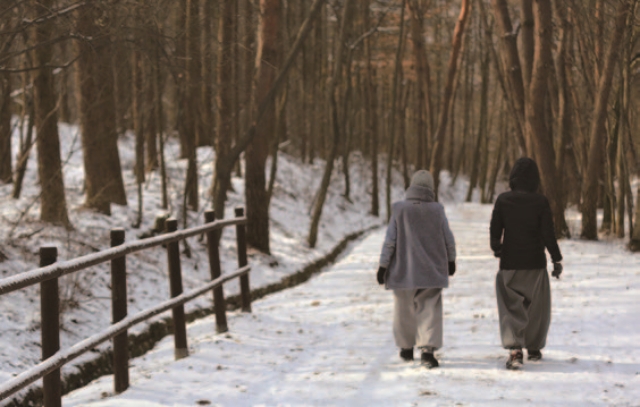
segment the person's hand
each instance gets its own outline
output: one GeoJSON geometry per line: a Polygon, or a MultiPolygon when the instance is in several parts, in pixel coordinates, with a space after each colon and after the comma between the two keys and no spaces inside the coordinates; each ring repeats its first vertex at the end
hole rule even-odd
{"type": "Polygon", "coordinates": [[[558,279],[559,279],[563,269],[562,263],[558,262],[555,262],[553,263],[554,267],[552,272],[552,276],[558,279]]]}
{"type": "Polygon", "coordinates": [[[380,285],[382,285],[385,283],[384,279],[387,269],[383,267],[379,267],[377,274],[377,280],[380,285]]]}
{"type": "Polygon", "coordinates": [[[501,257],[502,251],[500,248],[499,250],[495,251],[494,252],[494,257],[499,258],[501,257]]]}
{"type": "Polygon", "coordinates": [[[453,276],[455,274],[456,270],[456,264],[454,260],[453,262],[449,262],[448,265],[449,276],[453,276]]]}

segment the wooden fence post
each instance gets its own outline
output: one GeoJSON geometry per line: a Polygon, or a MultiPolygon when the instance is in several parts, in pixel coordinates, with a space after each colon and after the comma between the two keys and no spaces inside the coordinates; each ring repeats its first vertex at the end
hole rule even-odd
{"type": "MultiPolygon", "coordinates": [[[[214,230],[207,233],[207,242],[211,279],[214,280],[221,276],[221,270],[219,252],[219,241],[218,236],[221,232],[221,230],[214,230]]],[[[221,285],[213,289],[214,308],[216,317],[216,333],[222,333],[227,332],[228,328],[226,314],[226,304],[223,287],[221,285]]],[[[212,209],[205,212],[205,222],[210,223],[215,221],[215,213],[212,209]]]]}
{"type": "MultiPolygon", "coordinates": [[[[127,293],[126,270],[126,256],[111,260],[112,321],[112,323],[119,322],[127,316],[127,293]]],[[[116,393],[120,393],[126,390],[129,386],[129,373],[128,369],[129,357],[127,340],[128,335],[126,330],[113,338],[114,389],[116,393]]],[[[110,235],[111,247],[122,245],[125,241],[125,229],[117,228],[119,229],[112,229],[110,235]]]]}
{"type": "MultiPolygon", "coordinates": [[[[58,278],[40,282],[41,288],[41,329],[42,351],[42,359],[45,360],[53,355],[60,349],[59,328],[59,309],[58,278]]],[[[60,369],[56,369],[43,377],[43,402],[46,407],[61,407],[61,388],[60,369]]],[[[57,248],[53,246],[40,247],[40,267],[51,265],[57,261],[57,248]]]]}
{"type": "MultiPolygon", "coordinates": [[[[180,256],[179,249],[179,241],[175,241],[167,244],[168,265],[170,282],[170,293],[172,298],[182,294],[183,290],[182,285],[180,256]]],[[[188,352],[184,306],[180,305],[175,307],[172,311],[174,330],[174,337],[175,349],[174,353],[176,361],[177,360],[188,356],[188,352]]],[[[176,232],[178,223],[176,219],[167,219],[165,223],[167,233],[176,232]]]]}
{"type": "MultiPolygon", "coordinates": [[[[237,243],[238,263],[239,269],[247,265],[247,250],[246,241],[245,224],[238,224],[236,227],[237,243]]],[[[251,293],[250,291],[249,276],[247,272],[240,277],[240,282],[242,306],[242,312],[251,312],[251,293]]],[[[234,209],[236,217],[244,217],[244,208],[238,207],[234,209]]]]}

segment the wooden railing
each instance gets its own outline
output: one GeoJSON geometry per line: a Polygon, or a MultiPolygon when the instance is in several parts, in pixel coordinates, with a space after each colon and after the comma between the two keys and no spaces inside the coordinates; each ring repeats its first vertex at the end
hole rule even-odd
{"type": "Polygon", "coordinates": [[[188,352],[184,304],[212,290],[216,320],[217,333],[227,332],[226,306],[223,290],[224,283],[235,278],[240,278],[242,312],[251,312],[251,296],[249,282],[250,267],[247,263],[245,229],[246,219],[243,208],[236,208],[234,219],[215,221],[214,211],[205,212],[205,225],[178,231],[176,219],[168,219],[165,223],[166,234],[142,240],[125,243],[125,233],[123,229],[111,230],[111,248],[100,252],[57,263],[57,248],[53,246],[40,248],[40,268],[0,280],[0,295],[40,283],[42,351],[42,362],[0,385],[0,400],[3,400],[41,378],[43,379],[43,399],[45,407],[61,407],[61,388],[60,367],[108,340],[113,338],[113,353],[114,385],[116,394],[125,390],[129,387],[127,329],[166,311],[172,310],[176,360],[188,356],[188,352]],[[58,278],[106,262],[111,263],[112,326],[64,350],[60,350],[58,278]],[[131,316],[127,315],[126,255],[155,247],[166,244],[171,299],[131,316]],[[206,234],[211,280],[198,289],[183,293],[179,241],[199,234],[206,234]],[[218,240],[223,227],[236,225],[238,264],[239,269],[229,274],[221,275],[218,240]]]}

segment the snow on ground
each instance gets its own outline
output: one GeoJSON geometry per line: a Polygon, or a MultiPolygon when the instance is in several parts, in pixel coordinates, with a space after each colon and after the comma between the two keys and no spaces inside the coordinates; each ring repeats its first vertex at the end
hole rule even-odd
{"type": "MultiPolygon", "coordinates": [[[[21,198],[16,200],[11,199],[12,185],[0,185],[0,249],[9,259],[0,263],[0,279],[38,267],[38,247],[49,244],[57,245],[61,261],[108,248],[110,228],[124,227],[128,241],[135,240],[140,233],[151,229],[156,215],[162,212],[159,172],[150,173],[144,187],[144,216],[141,228],[135,229],[131,226],[137,216],[137,188],[133,174],[135,155],[133,134],[127,134],[119,139],[119,148],[129,206],[112,205],[112,217],[101,215],[84,208],[82,151],[77,127],[59,124],[66,196],[69,215],[75,229],[70,231],[38,221],[39,211],[36,150],[32,150],[21,198]]],[[[343,198],[344,182],[340,167],[336,168],[325,205],[316,248],[311,249],[305,244],[310,222],[310,210],[325,164],[319,159],[312,164],[304,164],[292,156],[280,153],[277,177],[270,209],[272,255],[268,256],[249,251],[249,261],[252,265],[251,282],[253,288],[262,287],[280,281],[330,252],[340,240],[351,233],[380,225],[385,218],[383,187],[380,195],[382,212],[380,218],[369,215],[371,183],[367,162],[358,155],[351,155],[351,202],[343,198]]],[[[111,321],[110,282],[109,265],[105,264],[62,278],[60,284],[62,315],[61,347],[65,348],[107,327],[111,321]]],[[[41,358],[39,288],[35,286],[0,297],[0,383],[37,364],[41,358]]],[[[165,249],[157,248],[127,256],[129,307],[129,315],[141,311],[169,298],[165,249]]],[[[169,214],[179,219],[182,228],[181,212],[186,161],[179,159],[179,145],[174,138],[165,145],[170,199],[169,214]]],[[[185,290],[196,288],[204,281],[211,280],[205,244],[195,237],[188,240],[193,257],[182,256],[183,285],[185,290]]],[[[189,225],[203,224],[204,210],[211,207],[210,194],[214,155],[210,148],[204,147],[198,150],[201,208],[199,212],[189,212],[189,225]]],[[[235,228],[226,228],[220,248],[223,273],[236,270],[235,228]]],[[[232,217],[234,206],[242,206],[244,201],[244,179],[235,176],[226,209],[226,217],[232,217]]],[[[211,296],[204,296],[186,305],[187,311],[211,306],[211,296]]],[[[95,358],[95,353],[88,353],[63,368],[63,373],[78,371],[75,364],[95,358]]],[[[395,171],[392,195],[396,200],[402,196],[402,177],[395,171]]],[[[226,296],[239,292],[236,281],[225,285],[226,296]]],[[[17,154],[19,125],[13,138],[14,158],[17,154]]],[[[144,330],[146,325],[142,324],[129,331],[135,333],[144,330]]],[[[385,170],[381,165],[379,179],[384,180],[385,170]]]]}
{"type": "MultiPolygon", "coordinates": [[[[400,362],[391,334],[392,296],[375,283],[375,270],[385,230],[377,230],[353,246],[342,259],[309,282],[255,302],[252,314],[234,313],[229,318],[230,333],[216,335],[213,318],[202,319],[188,326],[190,357],[173,362],[173,338],[167,337],[145,356],[131,361],[131,389],[117,396],[113,395],[112,376],[105,376],[65,397],[63,406],[122,407],[190,406],[197,405],[228,406],[496,406],[532,405],[541,406],[640,406],[640,325],[640,257],[625,252],[619,240],[595,242],[564,240],[560,244],[565,259],[562,280],[552,280],[553,320],[542,362],[525,362],[524,371],[507,371],[504,367],[506,352],[500,346],[494,284],[497,261],[489,251],[488,228],[491,206],[475,204],[448,204],[446,208],[458,247],[458,270],[444,296],[445,324],[445,346],[437,353],[442,367],[429,371],[415,363],[400,362]]],[[[570,216],[574,228],[578,218],[570,216]]]]}

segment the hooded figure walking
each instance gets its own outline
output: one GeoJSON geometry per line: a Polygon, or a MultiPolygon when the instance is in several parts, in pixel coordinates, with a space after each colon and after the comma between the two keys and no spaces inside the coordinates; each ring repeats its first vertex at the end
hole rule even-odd
{"type": "Polygon", "coordinates": [[[381,254],[377,276],[379,284],[385,284],[387,289],[393,290],[394,298],[394,311],[393,330],[395,341],[400,350],[400,357],[406,361],[413,361],[414,345],[421,349],[421,363],[428,368],[433,368],[439,365],[433,353],[443,346],[443,329],[442,289],[448,287],[448,278],[456,272],[455,261],[456,256],[455,241],[442,205],[435,200],[433,176],[426,170],[419,170],[413,175],[410,186],[406,191],[406,199],[393,204],[391,216],[381,254]]]}
{"type": "Polygon", "coordinates": [[[509,183],[511,190],[500,195],[495,202],[490,225],[490,245],[496,257],[500,258],[500,264],[496,279],[496,291],[502,346],[511,351],[505,367],[514,370],[521,368],[523,364],[523,348],[527,349],[529,360],[540,360],[542,356],[541,350],[545,345],[551,317],[551,298],[545,247],[550,254],[554,265],[552,275],[558,279],[562,271],[562,257],[555,235],[552,214],[548,200],[544,195],[537,193],[540,182],[538,167],[534,160],[527,158],[520,158],[515,163],[510,174],[509,183]]]}

